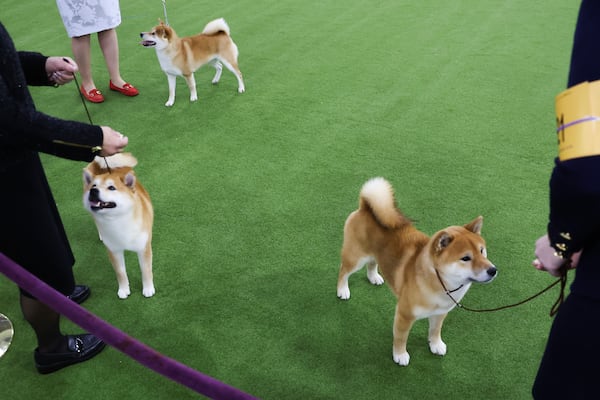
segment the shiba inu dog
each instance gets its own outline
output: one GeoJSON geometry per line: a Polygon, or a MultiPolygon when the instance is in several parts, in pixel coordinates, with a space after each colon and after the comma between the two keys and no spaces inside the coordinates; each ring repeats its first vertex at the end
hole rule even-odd
{"type": "Polygon", "coordinates": [[[201,34],[180,38],[172,28],[161,22],[150,31],[140,33],[142,40],[141,44],[146,47],[154,47],[161,67],[167,76],[169,89],[169,96],[165,106],[173,106],[175,99],[176,76],[183,76],[190,91],[190,101],[197,101],[196,83],[194,77],[194,72],[204,65],[210,64],[217,70],[211,83],[215,84],[219,82],[222,72],[222,66],[225,65],[236,77],[238,81],[238,92],[243,93],[245,89],[241,71],[238,66],[238,48],[231,38],[229,25],[221,18],[208,22],[201,34]]]}
{"type": "Polygon", "coordinates": [[[358,209],[350,214],[345,223],[341,260],[337,285],[337,296],[345,301],[351,297],[347,278],[366,264],[368,280],[375,285],[382,285],[385,279],[397,298],[397,303],[393,327],[393,360],[403,366],[409,365],[410,357],[406,347],[410,329],[416,320],[429,318],[429,347],[432,354],[445,355],[447,348],[441,337],[442,324],[447,315],[465,295],[473,282],[490,282],[497,274],[497,269],[487,258],[486,243],[480,234],[483,220],[480,216],[464,226],[451,226],[441,230],[430,237],[415,228],[411,221],[397,208],[393,189],[388,181],[382,178],[373,178],[365,183],[360,192],[358,209]]]}
{"type": "Polygon", "coordinates": [[[133,170],[138,161],[129,153],[118,153],[109,157],[97,157],[83,169],[83,200],[84,208],[90,212],[94,220],[101,239],[108,250],[109,259],[115,271],[118,283],[118,297],[125,300],[130,294],[129,280],[127,276],[124,255],[125,250],[137,252],[141,271],[143,288],[142,294],[146,297],[152,297],[155,293],[152,268],[152,245],[153,209],[150,198],[147,192],[138,180],[133,170]]]}

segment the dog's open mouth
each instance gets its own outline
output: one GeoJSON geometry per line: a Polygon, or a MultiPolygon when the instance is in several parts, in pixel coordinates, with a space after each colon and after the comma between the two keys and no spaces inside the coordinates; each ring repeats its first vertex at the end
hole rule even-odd
{"type": "Polygon", "coordinates": [[[145,47],[151,47],[156,45],[156,42],[151,40],[143,40],[143,41],[139,43],[145,47]]]}
{"type": "Polygon", "coordinates": [[[96,201],[94,202],[90,201],[90,208],[94,211],[95,211],[107,208],[113,208],[117,207],[115,202],[110,202],[96,201]]]}

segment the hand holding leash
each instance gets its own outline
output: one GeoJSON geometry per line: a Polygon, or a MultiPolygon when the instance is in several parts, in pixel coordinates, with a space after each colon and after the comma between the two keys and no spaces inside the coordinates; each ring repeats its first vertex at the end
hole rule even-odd
{"type": "Polygon", "coordinates": [[[572,269],[576,267],[581,251],[573,254],[571,258],[570,263],[556,254],[556,250],[551,245],[548,235],[544,235],[537,240],[536,243],[535,254],[537,258],[533,260],[532,264],[536,269],[547,272],[553,276],[560,277],[566,273],[568,269],[572,269]]]}
{"type": "Polygon", "coordinates": [[[103,141],[102,148],[99,155],[104,157],[113,155],[113,154],[121,152],[128,143],[128,138],[120,133],[111,128],[107,126],[102,126],[103,136],[103,141]]]}
{"type": "Polygon", "coordinates": [[[76,63],[71,59],[67,57],[48,57],[45,66],[48,78],[52,82],[56,85],[62,85],[71,82],[74,78],[74,74],[78,71],[78,67],[76,63]]]}

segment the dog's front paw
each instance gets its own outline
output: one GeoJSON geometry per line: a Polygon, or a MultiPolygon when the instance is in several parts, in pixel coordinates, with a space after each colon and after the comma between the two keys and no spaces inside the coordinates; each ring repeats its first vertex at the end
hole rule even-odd
{"type": "Polygon", "coordinates": [[[445,355],[447,351],[447,347],[445,343],[441,340],[437,341],[429,342],[430,351],[434,354],[441,355],[445,355]]]}
{"type": "Polygon", "coordinates": [[[144,287],[142,292],[144,297],[151,297],[155,294],[155,290],[154,286],[149,286],[151,287],[144,287]]]}
{"type": "Polygon", "coordinates": [[[197,101],[198,99],[197,95],[191,95],[190,97],[190,101],[193,102],[197,101]]]}
{"type": "Polygon", "coordinates": [[[130,291],[129,287],[125,288],[119,288],[117,293],[119,298],[121,299],[125,299],[130,295],[130,291]]]}
{"type": "Polygon", "coordinates": [[[169,107],[173,106],[174,102],[173,100],[168,100],[165,104],[165,106],[169,107]]]}
{"type": "Polygon", "coordinates": [[[393,354],[393,361],[402,366],[406,366],[408,365],[410,360],[410,356],[408,352],[403,352],[405,353],[397,354],[393,354]]]}
{"type": "Polygon", "coordinates": [[[350,291],[348,286],[347,285],[344,287],[338,287],[337,291],[337,295],[340,299],[344,300],[348,300],[350,297],[350,291]]]}
{"type": "Polygon", "coordinates": [[[244,93],[245,91],[245,87],[239,87],[238,89],[238,93],[244,93]]]}
{"type": "Polygon", "coordinates": [[[368,279],[372,285],[381,285],[384,283],[384,279],[383,278],[380,274],[376,272],[372,273],[369,271],[367,274],[368,279]]]}

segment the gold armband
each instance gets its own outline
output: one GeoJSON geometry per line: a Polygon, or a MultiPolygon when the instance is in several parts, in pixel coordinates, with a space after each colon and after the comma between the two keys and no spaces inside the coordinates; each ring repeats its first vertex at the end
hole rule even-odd
{"type": "Polygon", "coordinates": [[[556,96],[556,114],[559,157],[561,161],[600,154],[600,81],[584,82],[568,89],[556,96]]]}

